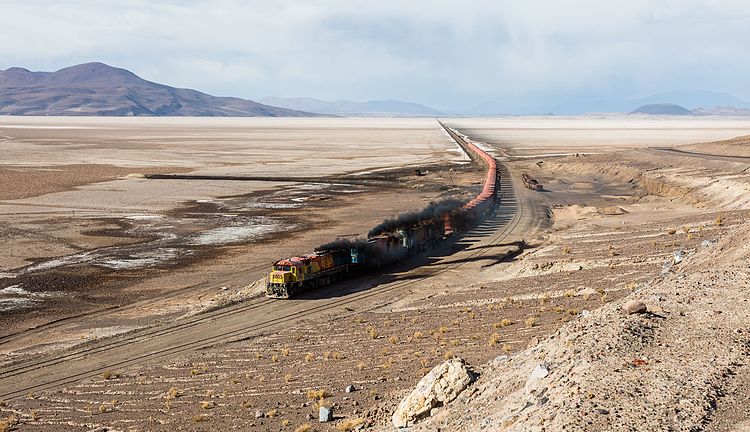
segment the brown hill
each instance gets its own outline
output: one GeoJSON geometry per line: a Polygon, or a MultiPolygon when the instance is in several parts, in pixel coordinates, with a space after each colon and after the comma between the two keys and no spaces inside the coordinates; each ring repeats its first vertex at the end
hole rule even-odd
{"type": "Polygon", "coordinates": [[[87,63],[62,69],[56,72],[32,72],[22,68],[14,67],[0,72],[0,115],[115,116],[158,116],[279,117],[295,117],[318,116],[318,114],[280,108],[262,104],[253,101],[230,97],[216,97],[195,90],[175,88],[145,80],[127,70],[113,67],[100,63],[87,63]]]}

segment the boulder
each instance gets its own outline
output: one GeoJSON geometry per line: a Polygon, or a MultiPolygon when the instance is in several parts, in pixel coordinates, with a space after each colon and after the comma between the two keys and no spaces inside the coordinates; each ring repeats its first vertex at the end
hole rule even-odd
{"type": "Polygon", "coordinates": [[[624,312],[627,314],[645,313],[648,310],[645,304],[637,300],[631,300],[627,302],[622,306],[623,313],[624,312]]]}
{"type": "Polygon", "coordinates": [[[329,422],[333,420],[333,412],[332,408],[322,406],[322,407],[319,408],[319,422],[329,422]]]}
{"type": "Polygon", "coordinates": [[[539,388],[541,381],[549,375],[549,370],[547,364],[538,364],[532,372],[529,377],[525,385],[525,390],[526,394],[530,394],[537,391],[539,388]]]}
{"type": "Polygon", "coordinates": [[[392,423],[397,428],[402,428],[412,425],[417,421],[430,415],[432,409],[443,405],[453,400],[474,380],[474,376],[467,368],[464,360],[459,358],[452,358],[434,368],[420,380],[415,389],[406,397],[400,403],[392,417],[392,423]]]}

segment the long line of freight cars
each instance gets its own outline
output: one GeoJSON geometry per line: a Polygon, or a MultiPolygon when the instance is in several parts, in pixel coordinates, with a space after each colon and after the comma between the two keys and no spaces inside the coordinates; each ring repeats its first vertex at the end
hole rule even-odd
{"type": "Polygon", "coordinates": [[[496,203],[500,177],[496,162],[493,157],[451,129],[440,123],[449,135],[475,160],[486,166],[487,172],[482,191],[469,202],[447,201],[432,204],[419,212],[408,214],[384,223],[370,231],[367,240],[339,240],[320,247],[311,254],[283,259],[274,263],[266,284],[266,296],[276,298],[287,298],[304,291],[327,285],[347,277],[356,269],[362,270],[381,267],[426,250],[454,234],[465,230],[481,221],[488,213],[492,212],[496,203]]]}

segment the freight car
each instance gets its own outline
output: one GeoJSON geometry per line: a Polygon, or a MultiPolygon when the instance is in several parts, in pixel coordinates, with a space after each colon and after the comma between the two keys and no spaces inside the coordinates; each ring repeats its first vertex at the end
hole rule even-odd
{"type": "Polygon", "coordinates": [[[525,186],[529,189],[538,191],[543,189],[543,185],[540,183],[535,179],[531,177],[526,174],[521,175],[525,186]]]}

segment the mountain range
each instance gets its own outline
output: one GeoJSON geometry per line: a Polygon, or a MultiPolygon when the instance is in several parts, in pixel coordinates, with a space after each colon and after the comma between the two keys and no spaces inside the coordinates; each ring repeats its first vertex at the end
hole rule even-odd
{"type": "Polygon", "coordinates": [[[23,68],[14,67],[0,72],[0,115],[75,116],[193,116],[250,117],[261,116],[268,117],[297,117],[320,116],[312,113],[276,107],[234,97],[216,97],[195,90],[176,88],[144,80],[128,70],[112,67],[102,63],[95,62],[68,67],[55,72],[32,72],[23,68]]]}
{"type": "Polygon", "coordinates": [[[268,97],[260,100],[262,103],[289,109],[344,116],[358,116],[407,117],[436,116],[444,114],[439,111],[420,104],[395,100],[375,100],[363,102],[355,102],[347,100],[327,101],[311,98],[290,98],[268,97]]]}

